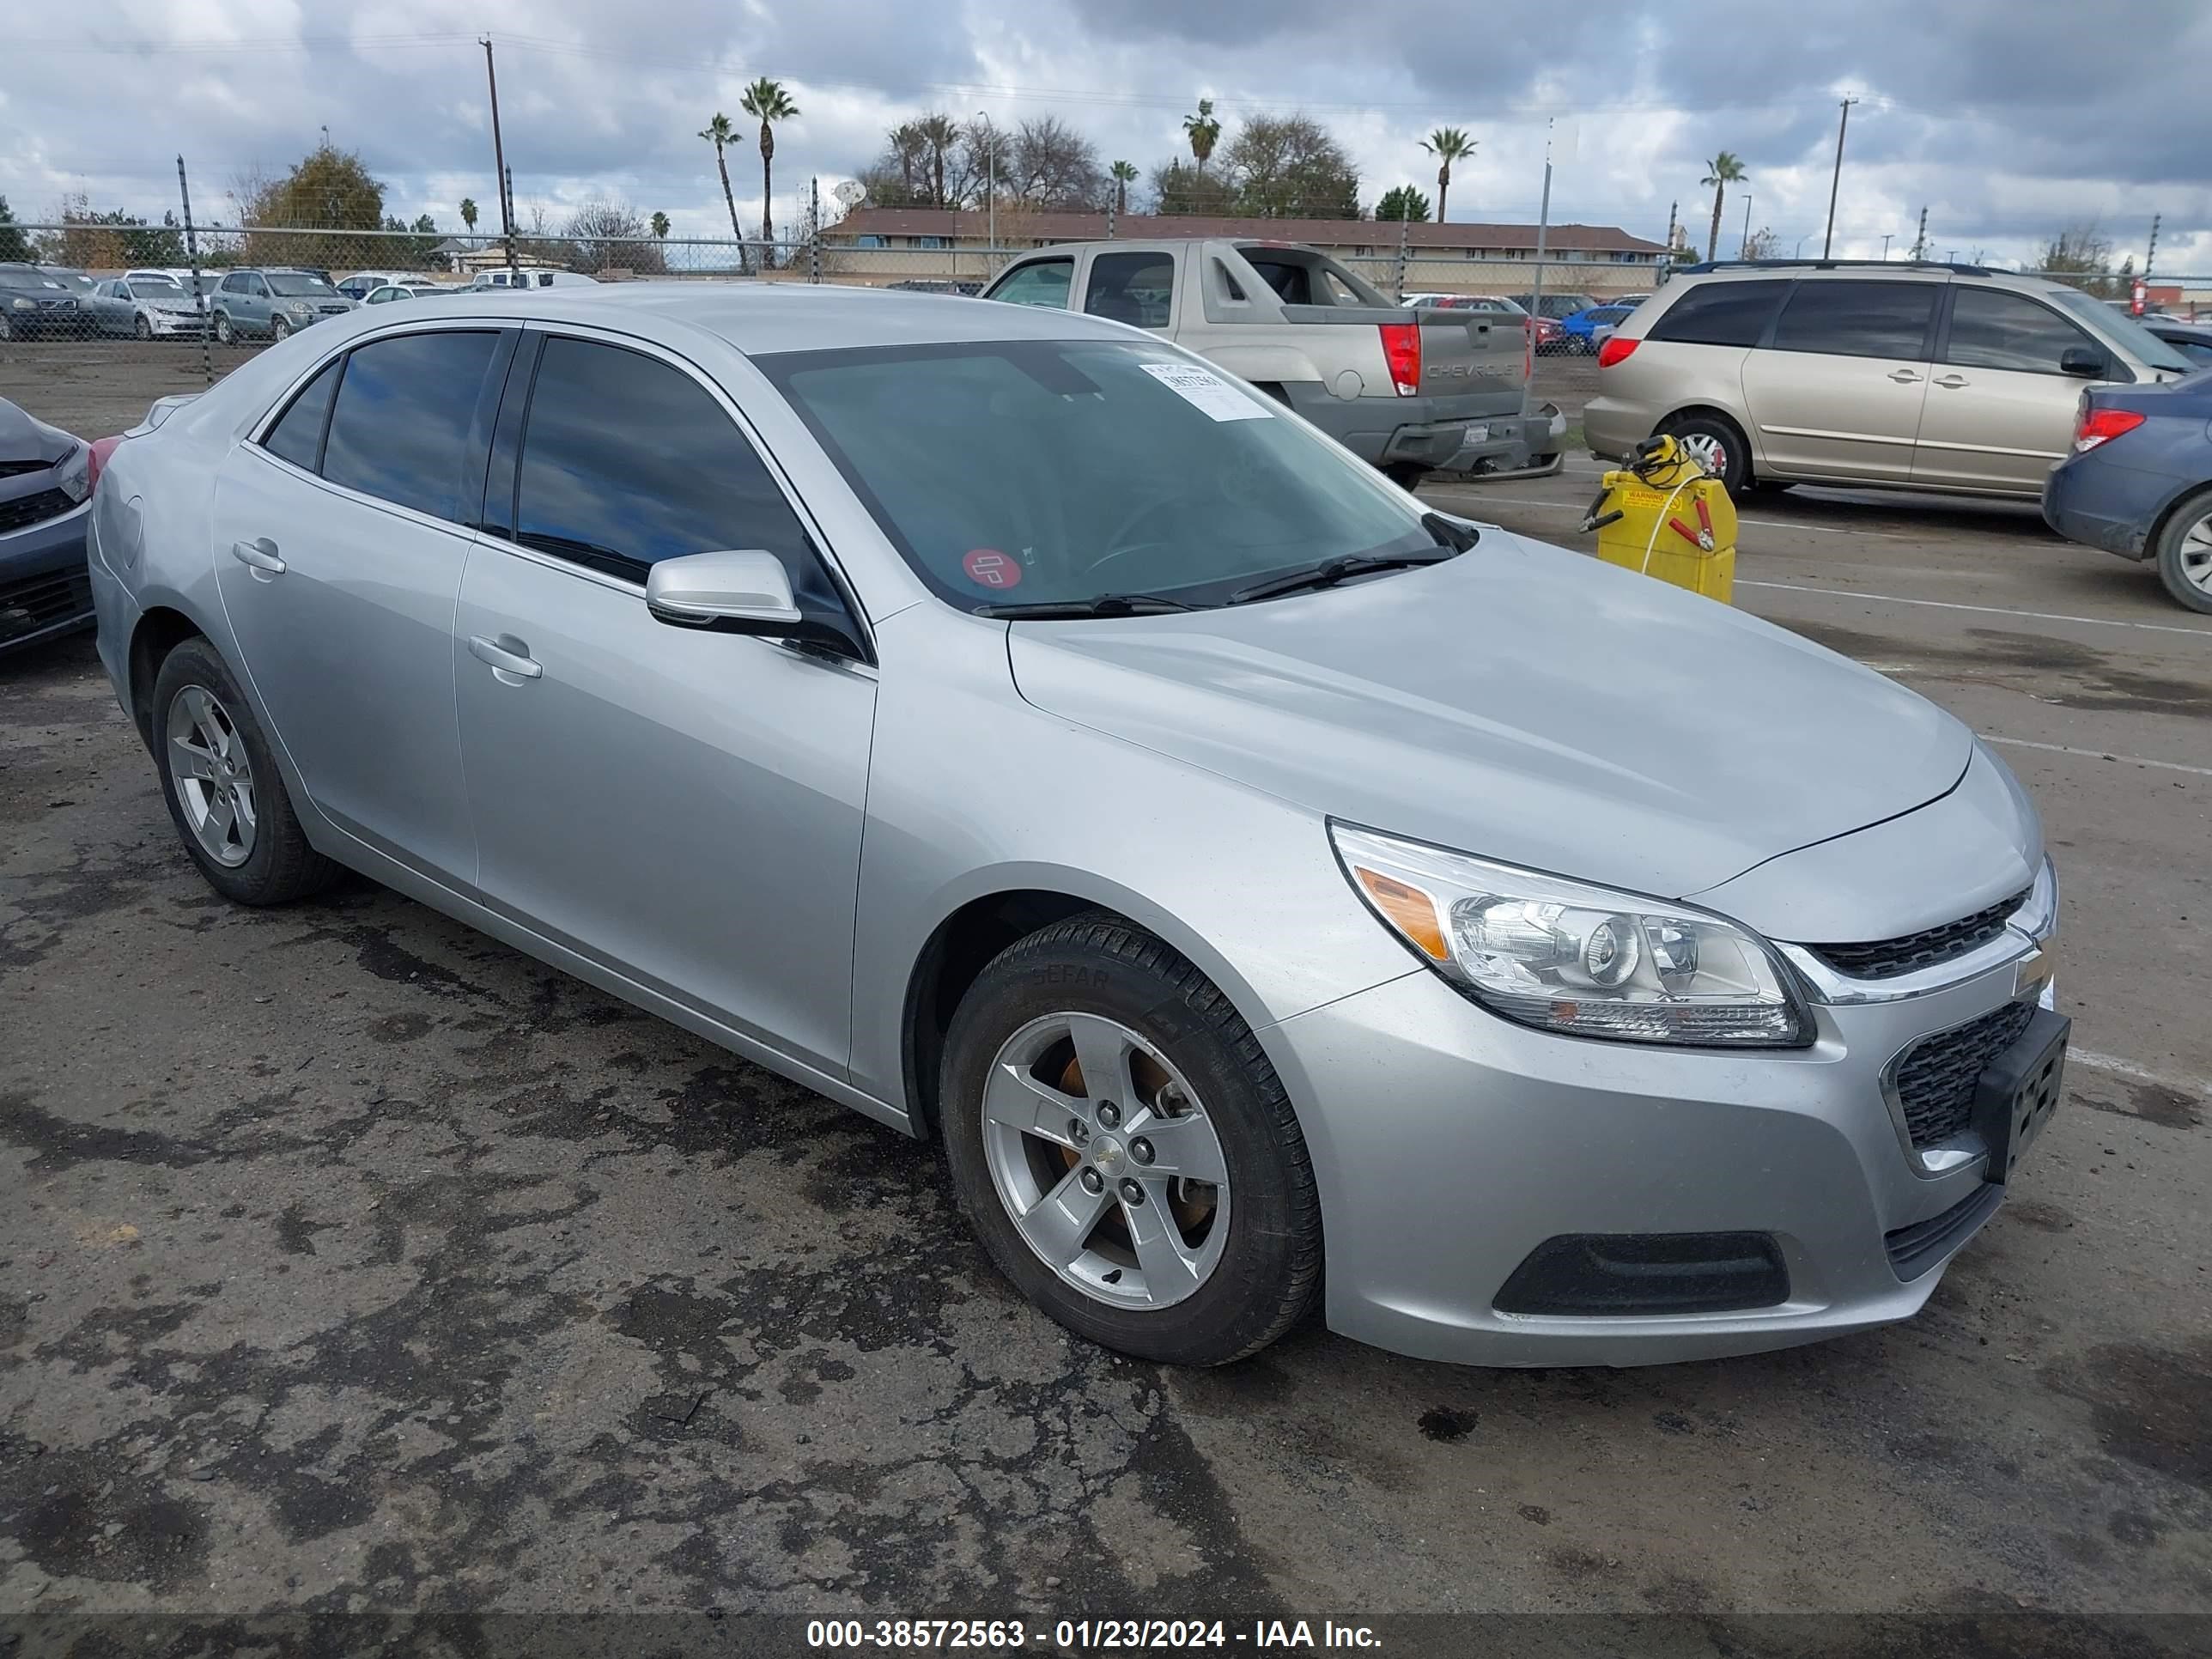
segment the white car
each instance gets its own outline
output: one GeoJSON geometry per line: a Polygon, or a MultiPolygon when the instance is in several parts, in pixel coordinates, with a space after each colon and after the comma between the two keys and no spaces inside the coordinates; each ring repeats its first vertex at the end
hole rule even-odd
{"type": "Polygon", "coordinates": [[[478,272],[468,286],[471,291],[538,289],[583,285],[601,286],[595,278],[564,270],[544,269],[499,269],[478,272]]]}

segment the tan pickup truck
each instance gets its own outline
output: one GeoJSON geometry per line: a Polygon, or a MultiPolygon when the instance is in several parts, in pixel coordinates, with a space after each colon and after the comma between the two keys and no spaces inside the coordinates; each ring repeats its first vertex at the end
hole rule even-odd
{"type": "Polygon", "coordinates": [[[1014,261],[985,289],[984,299],[1060,308],[1073,308],[1152,331],[1274,396],[1347,447],[1407,485],[1435,468],[1513,468],[1553,460],[1558,447],[1548,414],[1526,413],[1530,343],[1518,319],[1493,313],[1401,308],[1323,252],[1296,244],[1229,239],[1155,241],[1116,240],[1048,246],[1014,261]]]}

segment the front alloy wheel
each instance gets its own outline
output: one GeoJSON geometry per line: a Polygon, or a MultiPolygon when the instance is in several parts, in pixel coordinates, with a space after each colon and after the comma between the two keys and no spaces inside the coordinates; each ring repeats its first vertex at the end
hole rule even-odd
{"type": "Polygon", "coordinates": [[[1220,1142],[1195,1092],[1152,1042],[1117,1020],[1094,1014],[1055,1012],[1028,1024],[1007,1040],[993,1062],[982,1103],[986,1154],[997,1194],[1026,1244],[1066,1285],[1105,1305],[1146,1309],[1172,1306],[1196,1291],[1218,1267],[1228,1232],[1231,1186],[1220,1142]]]}
{"type": "Polygon", "coordinates": [[[216,314],[215,327],[217,342],[228,347],[234,343],[234,334],[230,318],[227,313],[219,311],[216,314]]]}
{"type": "Polygon", "coordinates": [[[288,337],[292,331],[289,320],[281,315],[272,319],[270,331],[272,343],[281,343],[288,337]]]}
{"type": "Polygon", "coordinates": [[[957,1200],[995,1265],[1036,1304],[1079,1335],[1144,1358],[1198,1365],[1226,1364],[1268,1345],[1301,1319],[1319,1288],[1322,1233],[1318,1190],[1298,1119],[1261,1047],[1230,1000],[1186,958],[1121,916],[1093,910],[1046,927],[1001,951],[965,994],[948,1029],[939,1081],[938,1123],[957,1200]]]}

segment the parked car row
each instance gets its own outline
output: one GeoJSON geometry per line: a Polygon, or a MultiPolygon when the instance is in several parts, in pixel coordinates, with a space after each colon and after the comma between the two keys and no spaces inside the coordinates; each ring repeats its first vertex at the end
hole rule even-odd
{"type": "Polygon", "coordinates": [[[1818,483],[2035,498],[2060,533],[2132,558],[2155,560],[2170,593],[2191,608],[2212,611],[2212,434],[2206,419],[2212,331],[2165,318],[2137,319],[2069,285],[1970,264],[1778,259],[1691,266],[1620,323],[1597,349],[1598,392],[1584,408],[1584,430],[1593,453],[1619,459],[1656,431],[1673,434],[1739,495],[1762,483],[1818,483]]]}

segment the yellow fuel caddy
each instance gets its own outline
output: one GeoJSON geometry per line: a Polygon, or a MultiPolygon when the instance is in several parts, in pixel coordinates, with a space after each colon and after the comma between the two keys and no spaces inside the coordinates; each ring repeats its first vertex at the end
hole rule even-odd
{"type": "Polygon", "coordinates": [[[1660,435],[1640,444],[1629,467],[1606,472],[1582,526],[1598,532],[1598,556],[1607,562],[1634,569],[1724,603],[1731,600],[1737,533],[1736,512],[1723,486],[1670,436],[1660,435]]]}

